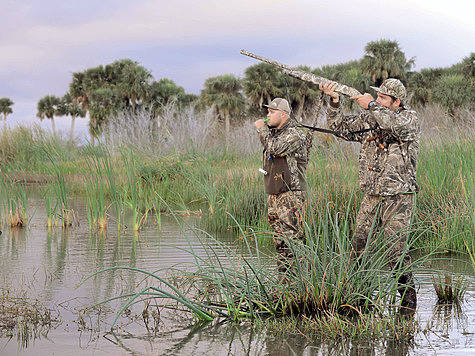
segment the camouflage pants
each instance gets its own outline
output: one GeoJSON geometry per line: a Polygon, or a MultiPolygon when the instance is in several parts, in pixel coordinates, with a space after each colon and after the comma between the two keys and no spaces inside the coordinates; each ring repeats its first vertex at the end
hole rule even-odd
{"type": "Polygon", "coordinates": [[[267,201],[268,207],[268,220],[275,233],[274,241],[279,258],[278,261],[279,271],[283,272],[287,271],[288,266],[292,264],[293,254],[285,239],[294,239],[303,240],[303,232],[301,227],[302,219],[302,212],[304,208],[305,198],[305,192],[301,191],[289,191],[284,193],[273,195],[268,195],[267,201]]]}
{"type": "MultiPolygon", "coordinates": [[[[358,256],[362,253],[367,246],[368,238],[384,229],[384,237],[391,240],[387,244],[390,247],[389,256],[390,267],[394,270],[400,267],[405,267],[411,264],[411,259],[410,255],[404,252],[405,247],[415,201],[415,194],[402,194],[390,196],[375,196],[366,194],[363,199],[356,220],[356,236],[353,244],[358,256]]],[[[404,285],[409,286],[409,289],[402,287],[398,289],[401,295],[406,294],[406,298],[415,299],[414,283],[412,279],[412,272],[402,274],[398,281],[399,285],[404,285]]]]}

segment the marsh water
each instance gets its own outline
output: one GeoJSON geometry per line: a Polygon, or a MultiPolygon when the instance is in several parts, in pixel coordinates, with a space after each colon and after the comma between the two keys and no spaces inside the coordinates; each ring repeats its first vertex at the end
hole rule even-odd
{"type": "MultiPolygon", "coordinates": [[[[118,320],[120,327],[116,333],[109,333],[110,325],[124,301],[117,300],[84,311],[99,302],[140,288],[144,276],[127,271],[112,271],[99,274],[81,284],[84,279],[102,269],[118,266],[133,267],[166,275],[165,268],[185,265],[194,259],[187,251],[193,249],[196,254],[205,254],[202,243],[215,244],[199,229],[201,217],[197,216],[182,217],[179,224],[173,216],[162,215],[160,227],[151,215],[137,235],[129,229],[118,232],[112,221],[106,233],[90,231],[86,217],[85,200],[75,198],[71,203],[79,218],[80,225],[65,229],[60,227],[47,230],[44,200],[30,198],[28,202],[28,221],[25,228],[18,229],[2,228],[3,232],[0,236],[0,275],[3,291],[48,308],[54,321],[48,326],[37,325],[12,336],[0,333],[0,355],[314,355],[460,355],[475,354],[475,274],[470,262],[462,257],[444,259],[440,267],[463,276],[468,289],[463,302],[458,305],[438,305],[430,275],[416,275],[420,285],[418,310],[415,316],[421,330],[410,342],[387,340],[364,341],[340,339],[317,340],[307,336],[276,335],[263,329],[257,329],[248,323],[234,324],[215,322],[199,325],[180,311],[162,313],[157,325],[145,324],[141,313],[145,306],[139,304],[124,313],[118,320]]],[[[246,255],[246,251],[238,241],[236,234],[213,234],[219,241],[238,253],[246,255]]]]}

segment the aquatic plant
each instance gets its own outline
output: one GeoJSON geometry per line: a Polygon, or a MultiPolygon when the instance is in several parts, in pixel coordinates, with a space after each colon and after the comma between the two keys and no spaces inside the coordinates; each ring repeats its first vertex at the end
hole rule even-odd
{"type": "Polygon", "coordinates": [[[124,150],[121,151],[122,162],[124,166],[127,179],[127,184],[123,193],[123,201],[128,205],[132,212],[132,222],[134,231],[139,231],[141,225],[146,217],[146,214],[141,214],[140,208],[141,200],[140,179],[137,174],[137,157],[132,150],[124,150]]]}
{"type": "Polygon", "coordinates": [[[435,291],[438,298],[438,303],[456,303],[462,301],[465,293],[467,289],[468,285],[467,281],[461,276],[454,278],[449,274],[444,274],[443,278],[438,274],[437,276],[433,275],[432,278],[435,291]]]}
{"type": "Polygon", "coordinates": [[[106,218],[107,205],[105,196],[106,188],[101,176],[96,172],[92,173],[88,175],[85,175],[85,179],[87,210],[89,226],[91,228],[105,229],[107,226],[107,216],[106,218]]]}
{"type": "Polygon", "coordinates": [[[57,225],[57,222],[56,217],[58,204],[57,200],[53,205],[53,200],[51,194],[51,192],[53,189],[50,185],[47,190],[46,190],[44,194],[45,206],[46,215],[47,219],[46,224],[47,228],[52,228],[52,227],[57,225]]]}
{"type": "Polygon", "coordinates": [[[5,173],[0,175],[0,196],[2,197],[5,222],[6,226],[22,228],[26,223],[27,217],[26,213],[27,201],[27,197],[26,192],[22,184],[19,182],[12,181],[8,175],[5,173]]]}
{"type": "Polygon", "coordinates": [[[57,184],[55,187],[55,191],[57,196],[59,208],[59,211],[56,216],[60,219],[62,227],[66,228],[78,223],[78,219],[73,209],[69,207],[67,191],[65,179],[63,174],[56,170],[57,184]]]}

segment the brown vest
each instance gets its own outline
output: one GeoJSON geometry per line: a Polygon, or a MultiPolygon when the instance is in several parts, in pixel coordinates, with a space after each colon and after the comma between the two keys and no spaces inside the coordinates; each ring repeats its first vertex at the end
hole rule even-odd
{"type": "MultiPolygon", "coordinates": [[[[264,177],[265,190],[267,194],[280,194],[292,190],[290,169],[289,169],[286,156],[280,157],[271,157],[267,156],[264,160],[264,169],[267,173],[264,177]]],[[[297,163],[298,167],[298,178],[300,185],[302,191],[306,190],[306,182],[302,172],[302,162],[298,161],[297,163]]]]}

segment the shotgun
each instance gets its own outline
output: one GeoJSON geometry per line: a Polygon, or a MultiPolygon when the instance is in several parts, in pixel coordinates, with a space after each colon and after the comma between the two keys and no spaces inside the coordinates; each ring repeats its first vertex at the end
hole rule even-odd
{"type": "MultiPolygon", "coordinates": [[[[283,69],[285,74],[298,79],[318,85],[318,84],[327,82],[329,80],[325,78],[300,70],[292,68],[286,65],[273,60],[268,59],[252,53],[248,52],[244,49],[239,52],[242,54],[261,61],[278,67],[283,69]]],[[[335,90],[337,92],[344,95],[351,96],[362,95],[359,91],[352,87],[347,86],[343,84],[337,83],[338,84],[335,90]]]]}

